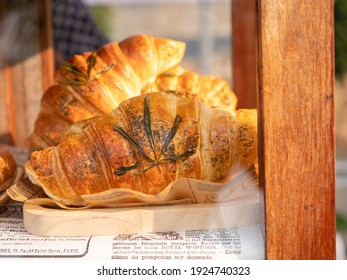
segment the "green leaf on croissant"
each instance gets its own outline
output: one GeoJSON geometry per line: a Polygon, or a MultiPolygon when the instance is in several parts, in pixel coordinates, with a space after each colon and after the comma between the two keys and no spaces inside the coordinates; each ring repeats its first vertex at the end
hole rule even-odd
{"type": "Polygon", "coordinates": [[[92,73],[93,68],[94,69],[97,62],[97,52],[92,52],[87,58],[87,67],[86,72],[83,71],[71,62],[64,62],[62,66],[65,71],[66,69],[67,75],[63,78],[62,83],[68,85],[85,85],[100,78],[103,75],[109,71],[117,65],[115,64],[110,64],[98,72],[93,76],[91,75],[92,73]]]}
{"type": "Polygon", "coordinates": [[[181,160],[192,155],[195,151],[195,149],[190,149],[180,154],[176,155],[171,153],[167,153],[168,149],[174,138],[177,132],[180,122],[181,124],[182,118],[178,115],[176,115],[173,125],[170,130],[163,143],[159,155],[156,148],[155,139],[156,141],[155,133],[152,129],[149,96],[147,95],[144,100],[144,114],[143,121],[144,129],[148,138],[149,144],[154,156],[154,159],[146,153],[144,148],[132,137],[123,128],[118,125],[114,126],[115,130],[119,132],[122,136],[132,143],[148,160],[141,163],[136,162],[135,164],[128,166],[121,166],[115,170],[114,175],[121,176],[129,172],[133,172],[135,174],[141,174],[145,172],[151,168],[160,164],[181,160]]]}
{"type": "Polygon", "coordinates": [[[151,120],[150,107],[149,96],[146,96],[144,100],[145,104],[144,105],[144,126],[146,134],[149,140],[150,146],[154,155],[155,159],[157,159],[156,154],[156,148],[155,141],[152,129],[151,120]]]}
{"type": "Polygon", "coordinates": [[[150,159],[151,159],[149,155],[147,155],[147,154],[137,141],[131,136],[121,127],[117,125],[114,126],[114,127],[120,134],[134,145],[144,156],[150,159]]]}
{"type": "Polygon", "coordinates": [[[174,122],[174,124],[172,128],[171,128],[162,148],[161,154],[165,154],[167,150],[169,145],[175,136],[179,125],[182,120],[182,118],[178,115],[176,115],[174,122]]]}
{"type": "Polygon", "coordinates": [[[96,64],[97,54],[98,53],[94,52],[89,56],[88,55],[87,62],[87,77],[90,78],[90,76],[91,72],[95,65],[96,64]]]}

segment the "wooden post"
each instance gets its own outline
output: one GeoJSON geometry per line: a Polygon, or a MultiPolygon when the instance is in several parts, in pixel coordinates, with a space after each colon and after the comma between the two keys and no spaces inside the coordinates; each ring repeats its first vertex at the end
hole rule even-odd
{"type": "Polygon", "coordinates": [[[42,1],[24,0],[2,0],[0,4],[0,78],[0,143],[10,144],[18,146],[24,146],[26,138],[30,135],[33,130],[34,122],[39,111],[40,101],[44,91],[53,81],[54,63],[52,36],[50,2],[49,0],[42,1]]]}
{"type": "Polygon", "coordinates": [[[256,52],[257,48],[256,33],[257,28],[256,9],[256,0],[232,0],[232,57],[233,79],[232,87],[238,98],[238,108],[243,108],[252,109],[257,108],[257,101],[256,64],[256,52]]]}
{"type": "Polygon", "coordinates": [[[265,218],[267,259],[335,259],[335,155],[334,132],[334,33],[333,0],[312,1],[308,0],[260,0],[258,4],[258,28],[259,32],[258,57],[258,92],[259,150],[260,184],[265,188],[265,218]]]}

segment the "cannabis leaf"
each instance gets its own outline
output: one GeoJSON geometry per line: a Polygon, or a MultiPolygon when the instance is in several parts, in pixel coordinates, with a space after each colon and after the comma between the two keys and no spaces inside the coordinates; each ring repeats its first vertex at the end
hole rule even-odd
{"type": "Polygon", "coordinates": [[[184,152],[177,155],[167,152],[170,144],[174,138],[177,132],[179,124],[181,123],[182,119],[179,115],[176,115],[173,125],[170,130],[163,143],[159,153],[155,142],[155,134],[152,128],[151,121],[150,102],[148,94],[144,100],[144,114],[143,119],[144,129],[146,134],[148,138],[150,147],[153,153],[153,157],[147,154],[141,145],[119,125],[115,125],[114,128],[117,131],[125,138],[133,144],[146,159],[146,161],[141,163],[136,163],[130,166],[121,166],[115,170],[114,174],[118,176],[122,176],[128,172],[137,170],[136,174],[140,174],[145,172],[151,168],[160,164],[177,161],[187,157],[191,155],[195,152],[195,149],[191,148],[184,152]]]}

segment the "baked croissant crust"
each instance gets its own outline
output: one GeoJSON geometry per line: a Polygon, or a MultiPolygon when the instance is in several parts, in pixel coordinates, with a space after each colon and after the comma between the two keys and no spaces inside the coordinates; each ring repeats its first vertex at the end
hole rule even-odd
{"type": "Polygon", "coordinates": [[[116,188],[124,188],[148,194],[158,194],[177,178],[192,178],[213,181],[217,181],[227,176],[233,166],[239,164],[247,167],[256,161],[257,147],[256,114],[255,110],[239,110],[232,112],[217,108],[212,108],[196,100],[183,95],[163,92],[157,92],[137,96],[126,100],[110,113],[75,123],[64,136],[58,145],[33,152],[25,167],[29,179],[35,184],[41,186],[49,197],[66,205],[84,206],[86,203],[80,195],[97,193],[116,188]]]}
{"type": "Polygon", "coordinates": [[[0,191],[3,191],[10,187],[14,179],[16,174],[17,166],[16,162],[12,154],[6,149],[0,146],[0,191]]]}
{"type": "Polygon", "coordinates": [[[223,79],[217,77],[204,75],[200,75],[192,71],[187,70],[178,65],[178,66],[172,68],[159,75],[154,83],[149,84],[142,92],[170,91],[169,90],[182,92],[186,92],[191,96],[211,107],[216,107],[231,111],[231,112],[235,110],[237,105],[237,98],[234,92],[230,88],[229,84],[223,79]]]}

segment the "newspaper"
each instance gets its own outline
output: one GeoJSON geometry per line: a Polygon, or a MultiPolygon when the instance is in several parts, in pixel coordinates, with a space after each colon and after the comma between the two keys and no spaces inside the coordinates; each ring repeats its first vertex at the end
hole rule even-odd
{"type": "Polygon", "coordinates": [[[265,258],[264,237],[260,218],[258,223],[245,227],[237,227],[208,230],[194,230],[140,233],[136,234],[119,234],[107,236],[78,236],[74,237],[54,236],[46,237],[36,236],[27,232],[23,226],[22,205],[18,203],[11,203],[0,207],[0,259],[33,258],[64,258],[104,260],[158,260],[215,260],[230,259],[253,260],[265,258]]]}

